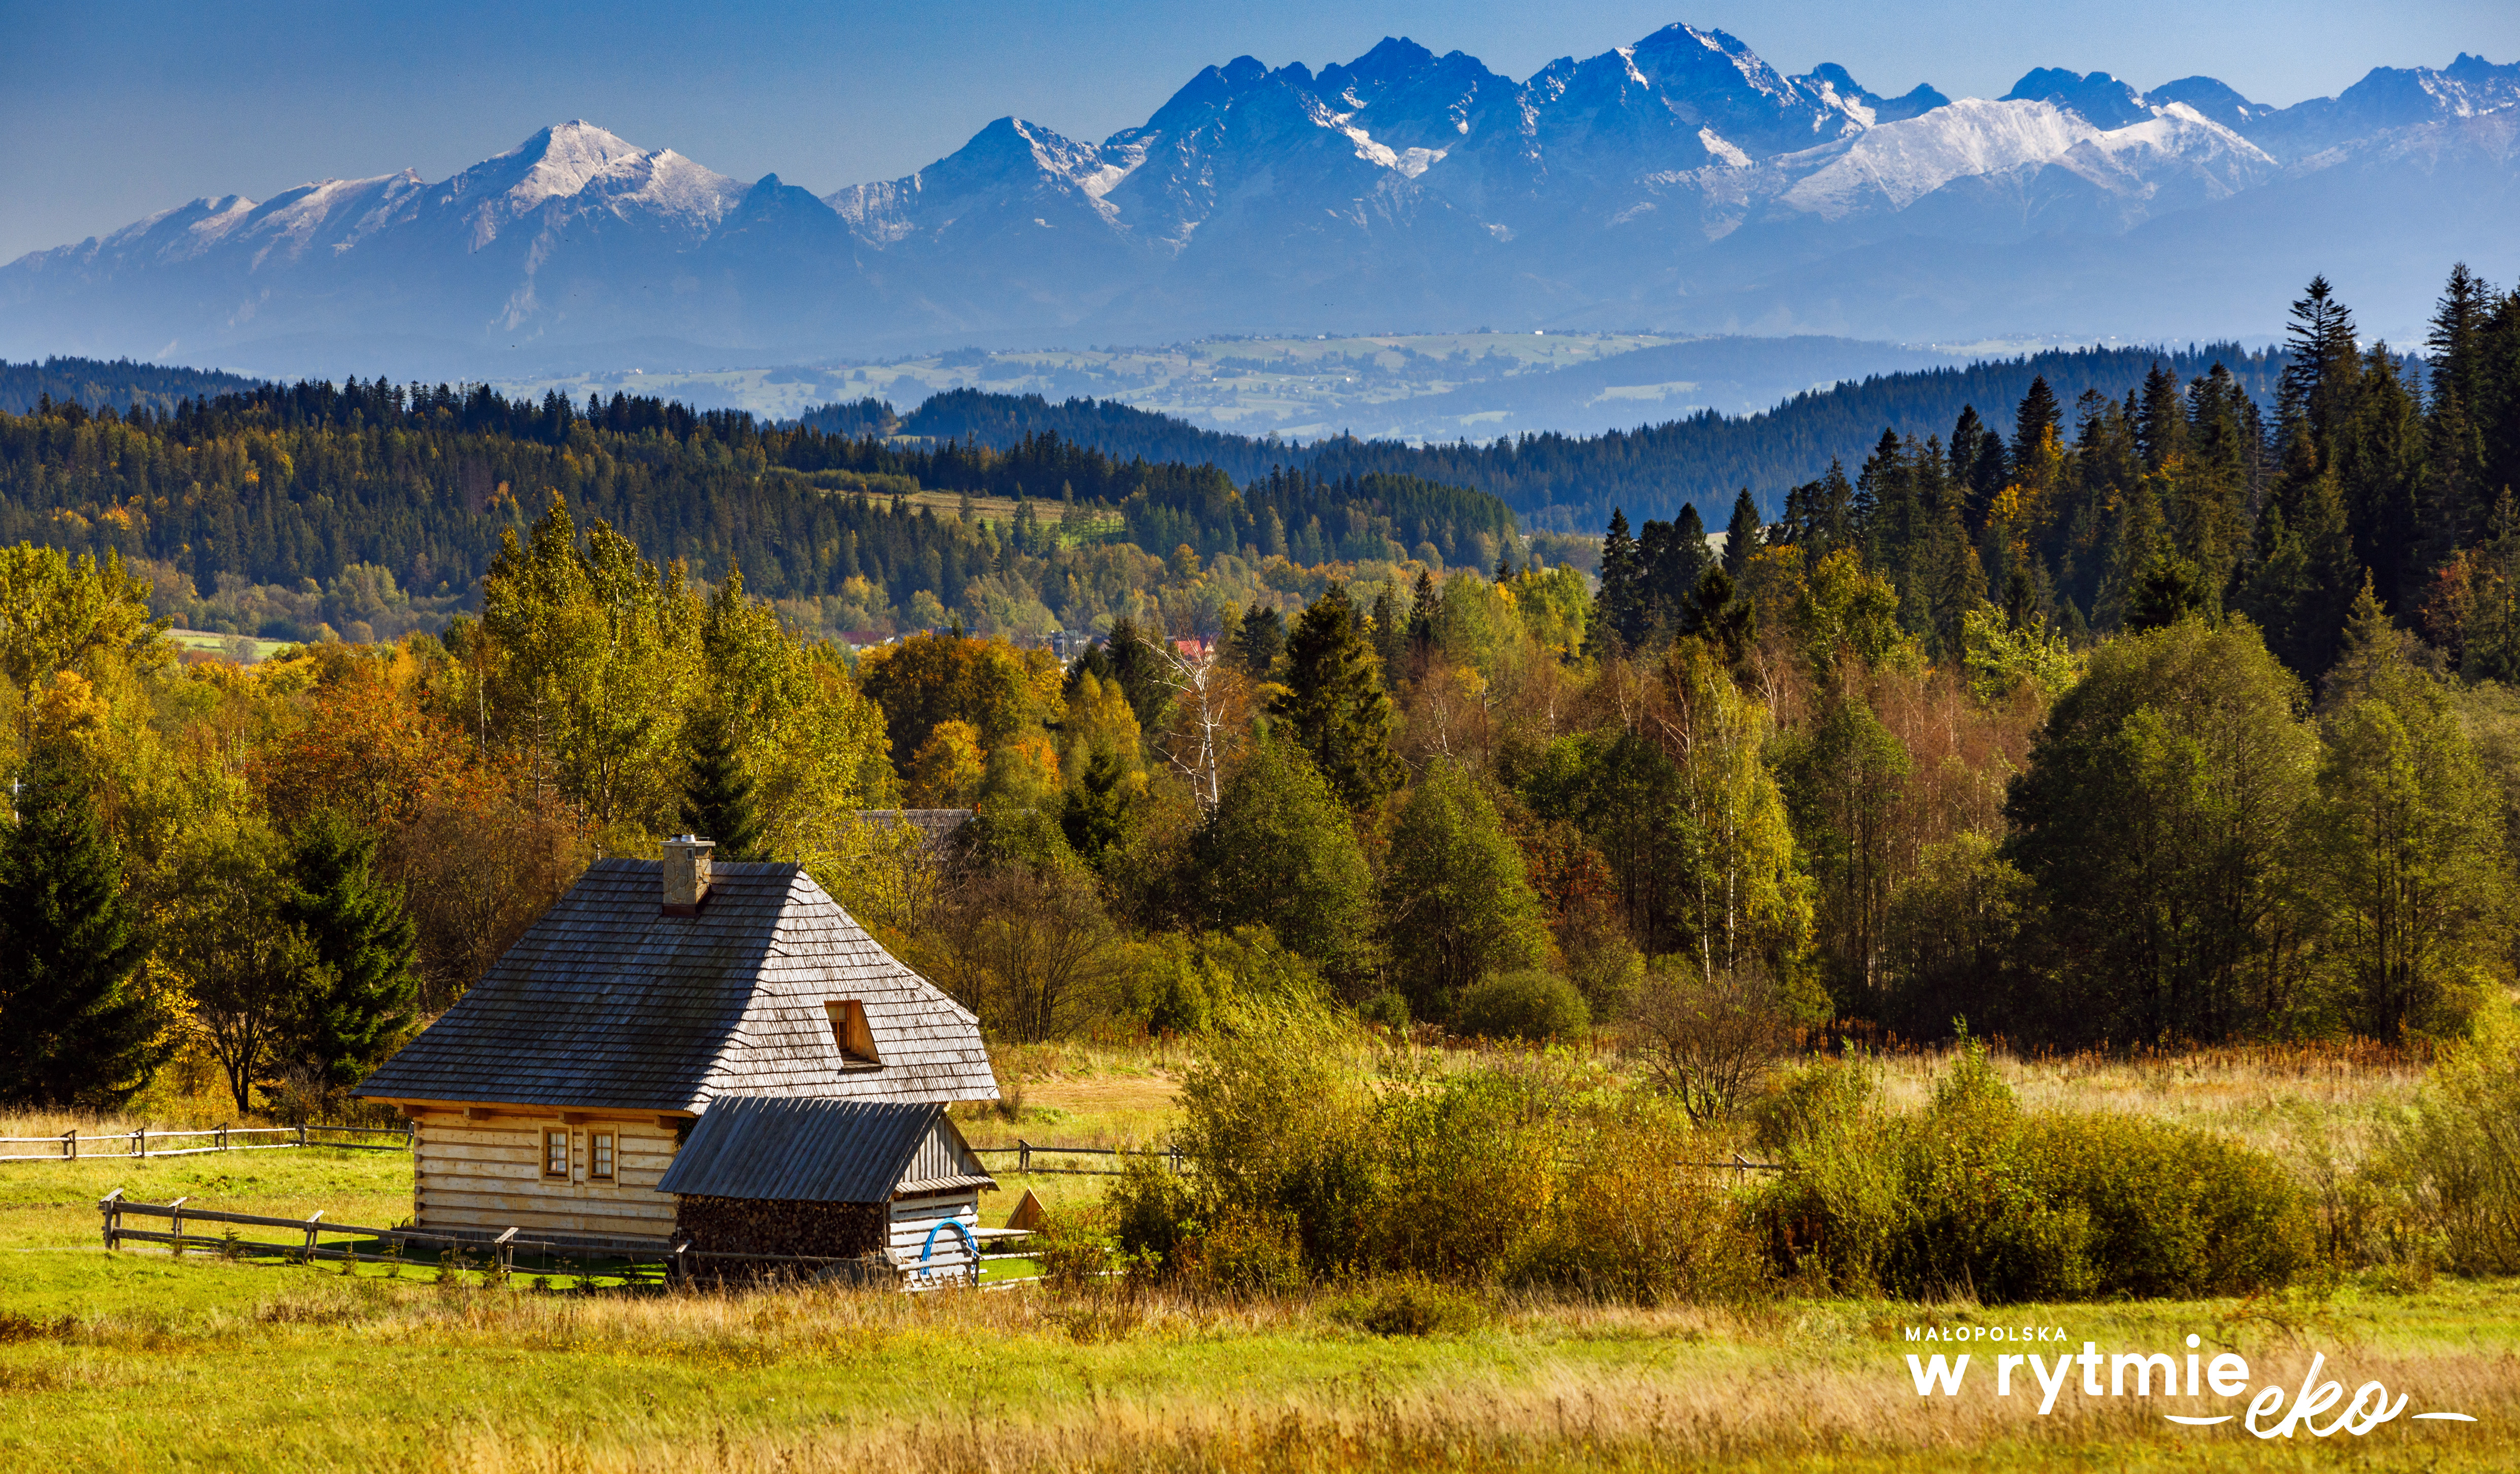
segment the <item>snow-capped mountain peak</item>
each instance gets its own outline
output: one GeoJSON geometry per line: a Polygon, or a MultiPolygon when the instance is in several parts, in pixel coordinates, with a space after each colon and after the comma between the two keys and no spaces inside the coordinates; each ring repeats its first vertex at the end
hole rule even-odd
{"type": "Polygon", "coordinates": [[[2142,90],[2106,72],[2034,68],[2002,100],[1949,99],[1928,84],[1882,97],[1834,62],[1789,76],[1723,30],[1678,23],[1587,58],[1561,57],[1520,81],[1407,37],[1386,37],[1353,61],[1271,67],[1248,55],[1201,68],[1143,123],[1089,143],[1026,118],[1000,117],[923,168],[817,195],[769,174],[748,187],[670,149],[643,147],[580,118],[538,130],[516,147],[433,183],[410,171],[307,183],[261,201],[212,194],[108,234],[0,266],[0,351],[147,352],[271,339],[366,345],[388,334],[500,346],[678,335],[698,343],[786,343],[819,355],[993,338],[1132,337],[1467,322],[1925,335],[2040,330],[2017,302],[2072,303],[2071,291],[2023,297],[2010,287],[2093,259],[2128,273],[2114,302],[2185,302],[2179,332],[2235,331],[2214,314],[2275,290],[2233,276],[2260,255],[2280,256],[2286,287],[2330,264],[2404,258],[2354,235],[2419,233],[2431,257],[2495,259],[2520,232],[2520,68],[2462,53],[2446,67],[2375,68],[2338,97],[2271,109],[2205,75],[2142,90]]]}

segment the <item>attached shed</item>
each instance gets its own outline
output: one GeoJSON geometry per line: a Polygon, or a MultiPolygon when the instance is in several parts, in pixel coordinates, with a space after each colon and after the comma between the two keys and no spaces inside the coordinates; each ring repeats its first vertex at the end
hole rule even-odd
{"type": "Polygon", "coordinates": [[[940,1103],[995,1098],[996,1085],[975,1016],[888,954],[796,865],[712,863],[710,841],[684,836],[666,843],[663,862],[601,860],[448,1011],[360,1085],[356,1094],[396,1105],[416,1124],[416,1226],[428,1229],[501,1231],[662,1245],[674,1229],[675,1202],[657,1185],[698,1117],[728,1094],[940,1103]]]}
{"type": "Polygon", "coordinates": [[[676,1235],[706,1265],[708,1256],[881,1257],[914,1284],[977,1278],[978,1193],[998,1187],[939,1103],[729,1095],[712,1100],[657,1187],[674,1198],[676,1235]]]}

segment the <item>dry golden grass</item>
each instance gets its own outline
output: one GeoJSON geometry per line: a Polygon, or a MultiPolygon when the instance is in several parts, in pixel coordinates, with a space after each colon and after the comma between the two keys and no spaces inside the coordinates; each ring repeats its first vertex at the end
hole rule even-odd
{"type": "Polygon", "coordinates": [[[1072,1044],[996,1046],[993,1053],[1004,1098],[994,1107],[977,1107],[959,1112],[964,1132],[975,1146],[1014,1145],[1019,1139],[1045,1145],[1100,1147],[1148,1147],[1168,1141],[1178,1124],[1177,1092],[1194,1057],[1189,1047],[1172,1039],[1123,1047],[1072,1044]]]}
{"type": "MultiPolygon", "coordinates": [[[[2494,1468],[2496,1458],[2465,1425],[2392,1423],[2357,1445],[2335,1450],[2261,1444],[2227,1430],[2181,1430],[2136,1401],[2063,1405],[2048,1419],[1991,1399],[1952,1403],[1914,1398],[1879,1374],[1780,1367],[1748,1379],[1679,1380],[1665,1374],[1552,1369],[1520,1386],[1484,1382],[1386,1393],[1369,1385],[1256,1407],[1102,1396],[1064,1415],[1002,1422],[977,1409],[968,1419],[730,1439],[722,1428],[652,1429],[641,1441],[600,1448],[487,1432],[458,1441],[447,1465],[466,1474],[810,1474],[880,1468],[925,1474],[1013,1470],[1198,1470],[1770,1469],[2187,1468],[2298,1468],[2317,1454],[2351,1457],[2362,1469],[2494,1468]]],[[[2361,1368],[2395,1386],[2413,1378],[2504,1426],[2520,1407],[2511,1367],[2472,1358],[2365,1362],[2361,1368]]]]}
{"type": "MultiPolygon", "coordinates": [[[[330,1284],[258,1307],[257,1327],[344,1325],[421,1356],[564,1351],[579,1356],[633,1355],[742,1373],[768,1365],[870,1365],[927,1347],[945,1378],[953,1345],[1057,1363],[1057,1345],[1100,1345],[1107,1382],[1043,1401],[985,1395],[967,1406],[810,1419],[805,1427],[746,1428],[705,1408],[661,1407],[597,1437],[549,1438],[512,1422],[463,1428],[445,1451],[445,1467],[472,1474],[732,1474],[885,1468],[921,1474],[984,1470],[1532,1468],[1856,1468],[2042,1466],[2051,1457],[2083,1467],[2298,1467],[2310,1440],[2264,1446],[2232,1429],[2183,1430],[2162,1420],[2163,1404],[2067,1395],[2044,1417],[2029,1397],[1918,1398],[1905,1370],[1893,1322],[1940,1314],[1885,1305],[1868,1322],[1826,1304],[1749,1314],[1499,1301],[1491,1328],[1458,1343],[1452,1356],[1378,1374],[1317,1377],[1254,1400],[1233,1385],[1183,1383],[1160,1372],[1172,1352],[1257,1336],[1294,1356],[1334,1331],[1307,1300],[1209,1301],[1174,1296],[944,1295],[913,1299],[809,1287],[748,1295],[559,1301],[467,1293],[363,1312],[330,1284]]],[[[2363,1468],[2495,1468],[2493,1447],[2477,1434],[2520,1416],[2520,1363],[2504,1334],[2369,1350],[2333,1325],[2318,1337],[2333,1376],[2416,1394],[2411,1410],[2463,1410],[2480,1425],[2397,1422],[2361,1441],[2339,1438],[2363,1468]]],[[[2298,1384],[2310,1352],[2279,1344],[2300,1327],[2278,1327],[2273,1344],[2250,1347],[2253,1386],[2298,1384]]],[[[89,1333],[106,1346],[130,1339],[102,1324],[89,1333]]],[[[2081,1326],[2089,1311],[2053,1311],[2081,1326]]],[[[2151,1345],[2140,1330],[2116,1345],[2151,1345]]]]}

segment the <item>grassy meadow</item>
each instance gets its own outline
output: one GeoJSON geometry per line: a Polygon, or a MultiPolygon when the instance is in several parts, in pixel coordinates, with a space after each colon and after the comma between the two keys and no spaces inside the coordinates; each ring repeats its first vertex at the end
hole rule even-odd
{"type": "MultiPolygon", "coordinates": [[[[410,1213],[410,1159],[397,1153],[312,1149],[154,1159],[0,1163],[0,1468],[465,1471],[1567,1468],[1908,1469],[2503,1469],[2520,1406],[2520,1280],[2347,1275],[2250,1300],[1981,1307],[1794,1295],[1740,1307],[1634,1308],[1389,1281],[1326,1285],[1298,1295],[1225,1297],[1100,1284],[905,1296],[810,1287],[733,1293],[634,1293],[560,1278],[499,1287],[420,1265],[356,1272],[97,1247],[103,1193],[268,1215],[390,1225],[410,1213]],[[2478,1423],[2394,1420],[2363,1436],[2259,1441],[2233,1426],[2183,1429],[2161,1418],[2189,1405],[2066,1395],[2043,1417],[2035,1396],[1990,1395],[1992,1346],[1910,1344],[1908,1327],[2054,1327],[2074,1349],[2177,1351],[2189,1333],[2249,1360],[2252,1386],[2296,1385],[2313,1353],[2349,1388],[2376,1378],[2419,1410],[2460,1410],[2478,1423]],[[1917,1396],[1907,1354],[1976,1351],[1964,1396],[1917,1396]]],[[[2412,1094],[2415,1065],[2237,1050],[2150,1060],[2010,1060],[2002,1067],[2026,1102],[2142,1111],[2241,1136],[2279,1153],[2351,1151],[2357,1122],[2412,1094]]],[[[1165,1139],[1189,1056],[1178,1049],[1063,1046],[1003,1051],[1006,1107],[957,1111],[974,1144],[1143,1145],[1165,1139]]],[[[1092,1201],[1103,1178],[1009,1172],[986,1212],[1001,1217],[1029,1186],[1056,1210],[1092,1201]]],[[[1942,1056],[1889,1057],[1889,1091],[1925,1093],[1942,1056]]],[[[0,1136],[36,1135],[65,1123],[0,1119],[0,1136]]]]}

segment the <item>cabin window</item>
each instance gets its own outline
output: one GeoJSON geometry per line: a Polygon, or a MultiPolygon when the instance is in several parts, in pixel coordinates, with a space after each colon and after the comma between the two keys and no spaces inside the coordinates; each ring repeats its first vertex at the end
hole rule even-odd
{"type": "Polygon", "coordinates": [[[570,1143],[571,1133],[564,1129],[552,1129],[544,1131],[544,1177],[566,1180],[570,1170],[570,1143]]]}
{"type": "Polygon", "coordinates": [[[843,1069],[877,1067],[880,1062],[863,1003],[857,1000],[832,1000],[825,1004],[831,1022],[835,1043],[842,1056],[843,1069]]]}
{"type": "Polygon", "coordinates": [[[610,1182],[614,1177],[615,1135],[610,1132],[594,1132],[589,1136],[589,1176],[591,1180],[610,1182]]]}

